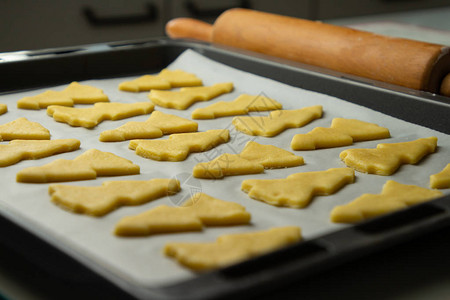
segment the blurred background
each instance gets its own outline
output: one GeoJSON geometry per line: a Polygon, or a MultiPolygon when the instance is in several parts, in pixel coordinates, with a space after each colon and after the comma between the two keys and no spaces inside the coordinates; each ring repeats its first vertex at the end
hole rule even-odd
{"type": "Polygon", "coordinates": [[[212,23],[226,8],[241,7],[314,20],[320,20],[341,25],[356,24],[360,25],[369,22],[388,21],[419,25],[435,29],[450,30],[450,0],[300,0],[188,0],[22,0],[1,0],[0,23],[1,28],[0,41],[0,52],[41,49],[68,46],[156,37],[164,35],[164,26],[170,19],[178,17],[192,17],[212,23]]]}

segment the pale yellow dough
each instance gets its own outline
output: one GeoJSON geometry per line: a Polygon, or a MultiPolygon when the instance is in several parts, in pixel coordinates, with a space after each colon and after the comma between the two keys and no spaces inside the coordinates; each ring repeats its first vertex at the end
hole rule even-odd
{"type": "Polygon", "coordinates": [[[44,127],[40,124],[36,122],[29,121],[27,118],[22,117],[15,120],[5,124],[0,125],[0,140],[4,140],[8,141],[17,139],[28,140],[50,140],[50,134],[49,130],[44,127]]]}
{"type": "Polygon", "coordinates": [[[314,120],[322,117],[322,105],[317,105],[295,110],[278,110],[270,112],[269,116],[251,116],[237,117],[233,118],[232,122],[236,129],[249,135],[254,135],[270,137],[277,135],[289,128],[298,128],[304,126],[314,120]]]}
{"type": "Polygon", "coordinates": [[[198,108],[193,111],[191,115],[193,119],[211,119],[228,116],[240,115],[244,115],[250,112],[265,111],[276,110],[282,109],[282,104],[281,104],[275,100],[262,95],[255,96],[253,95],[243,94],[236,98],[235,100],[226,102],[227,101],[220,101],[210,105],[204,108],[198,108]]]}
{"type": "Polygon", "coordinates": [[[101,186],[80,186],[53,184],[49,186],[49,193],[51,196],[51,201],[65,209],[78,213],[86,214],[96,216],[102,216],[112,211],[121,206],[140,205],[165,196],[175,194],[180,190],[180,184],[178,180],[172,179],[152,179],[150,180],[107,181],[104,181],[101,186]]]}
{"type": "Polygon", "coordinates": [[[168,257],[173,257],[182,265],[195,271],[204,271],[228,266],[282,248],[297,242],[302,239],[300,227],[288,226],[286,227],[278,227],[263,231],[244,233],[223,235],[217,238],[216,242],[208,242],[204,243],[200,242],[177,242],[167,243],[164,248],[164,252],[168,257]]]}
{"type": "Polygon", "coordinates": [[[138,78],[130,81],[126,81],[119,84],[119,89],[123,91],[134,92],[149,91],[153,89],[163,90],[166,89],[170,89],[176,87],[182,87],[201,86],[203,81],[194,74],[190,73],[180,70],[172,70],[164,69],[157,75],[145,75],[138,78]]]}
{"type": "Polygon", "coordinates": [[[272,145],[263,145],[256,142],[250,141],[246,145],[240,154],[230,154],[226,153],[219,156],[210,162],[198,163],[193,170],[193,176],[199,178],[207,178],[214,179],[223,178],[224,176],[263,173],[265,168],[282,168],[298,166],[304,164],[304,160],[301,156],[297,156],[285,150],[272,145]]]}
{"type": "Polygon", "coordinates": [[[186,159],[190,152],[201,152],[206,151],[229,141],[229,131],[225,129],[218,129],[216,130],[209,130],[205,132],[184,133],[174,134],[170,135],[168,139],[162,140],[131,140],[129,144],[129,148],[136,151],[136,154],[143,157],[161,161],[181,161],[186,159]]]}
{"type": "Polygon", "coordinates": [[[335,207],[331,212],[331,221],[339,223],[354,223],[402,209],[406,208],[409,206],[425,202],[443,195],[440,191],[428,189],[413,185],[405,185],[389,179],[384,185],[381,194],[364,194],[347,204],[335,207]]]}
{"type": "Polygon", "coordinates": [[[436,151],[437,143],[437,137],[430,137],[428,138],[423,138],[408,142],[384,144],[378,144],[376,149],[351,149],[345,150],[340,153],[340,157],[346,165],[360,172],[381,175],[391,175],[403,164],[416,164],[425,156],[436,151]]]}
{"type": "Polygon", "coordinates": [[[111,142],[128,140],[133,139],[149,139],[161,137],[165,134],[192,132],[198,131],[198,123],[184,118],[158,111],[154,111],[149,118],[149,119],[143,122],[129,122],[115,129],[103,131],[100,135],[99,140],[103,142],[111,142]]]}
{"type": "Polygon", "coordinates": [[[47,109],[47,114],[53,117],[57,121],[66,123],[72,126],[79,126],[87,128],[93,128],[101,122],[105,120],[118,120],[144,114],[148,114],[152,112],[154,108],[153,104],[149,102],[137,102],[135,103],[95,103],[93,107],[87,108],[77,108],[53,105],[49,106],[47,109]]]}
{"type": "Polygon", "coordinates": [[[450,162],[442,171],[436,174],[431,175],[430,178],[430,187],[436,189],[443,189],[450,188],[450,162]]]}
{"type": "Polygon", "coordinates": [[[311,150],[323,148],[327,148],[345,146],[353,144],[353,142],[373,140],[378,139],[389,138],[390,134],[389,130],[376,124],[366,122],[354,119],[334,118],[330,128],[318,127],[305,134],[295,134],[291,142],[291,148],[294,150],[311,150]]]}
{"type": "Polygon", "coordinates": [[[90,104],[98,102],[109,102],[108,96],[104,94],[102,90],[88,85],[82,85],[77,82],[73,82],[62,91],[57,91],[49,90],[35,96],[27,97],[18,100],[17,105],[18,108],[27,109],[34,109],[36,110],[47,107],[51,105],[72,106],[75,104],[90,104]]]}
{"type": "Polygon", "coordinates": [[[184,110],[188,108],[196,102],[203,101],[207,101],[219,96],[223,94],[231,92],[233,89],[233,83],[219,83],[211,86],[199,87],[188,87],[182,88],[178,91],[172,91],[152,90],[148,96],[151,101],[156,105],[161,106],[167,108],[172,108],[180,110],[184,110]]]}
{"type": "Polygon", "coordinates": [[[5,167],[16,163],[22,160],[31,159],[38,159],[60,153],[72,151],[79,149],[80,145],[80,141],[76,139],[60,139],[56,140],[14,140],[5,145],[0,145],[0,167],[5,167]]]}
{"type": "Polygon", "coordinates": [[[7,105],[5,104],[0,103],[0,115],[5,114],[8,110],[7,105]]]}
{"type": "Polygon", "coordinates": [[[325,171],[320,171],[290,174],[286,179],[255,179],[245,180],[242,182],[241,189],[248,194],[251,198],[262,201],[275,206],[286,206],[296,208],[302,208],[308,205],[315,195],[329,195],[334,193],[347,184],[354,182],[354,170],[350,168],[333,168],[325,171]]]}
{"type": "Polygon", "coordinates": [[[140,170],[139,166],[124,158],[120,157],[108,152],[103,152],[96,149],[90,149],[74,159],[75,160],[58,159],[46,165],[26,168],[18,172],[15,179],[19,182],[41,183],[95,179],[99,176],[114,176],[139,174],[140,170]]]}
{"type": "Polygon", "coordinates": [[[215,198],[203,193],[196,193],[180,207],[173,207],[162,205],[137,215],[124,217],[118,223],[115,228],[115,234],[121,236],[141,236],[162,233],[192,231],[198,231],[202,230],[203,226],[223,226],[248,224],[251,218],[250,214],[247,212],[243,206],[237,203],[222,200],[215,198]]]}

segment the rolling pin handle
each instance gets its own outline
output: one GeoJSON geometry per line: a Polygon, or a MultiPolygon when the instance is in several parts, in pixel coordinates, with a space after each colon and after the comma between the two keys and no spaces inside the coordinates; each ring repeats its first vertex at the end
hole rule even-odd
{"type": "Polygon", "coordinates": [[[198,20],[190,18],[177,18],[172,20],[167,23],[165,29],[166,33],[169,37],[174,39],[185,38],[189,38],[208,42],[212,42],[212,35],[213,27],[211,24],[198,20]]]}

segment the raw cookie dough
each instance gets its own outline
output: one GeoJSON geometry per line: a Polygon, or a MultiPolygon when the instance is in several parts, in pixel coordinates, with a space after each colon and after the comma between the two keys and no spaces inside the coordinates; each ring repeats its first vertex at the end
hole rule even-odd
{"type": "Polygon", "coordinates": [[[53,117],[57,121],[66,123],[72,126],[81,126],[87,128],[93,128],[101,122],[105,120],[118,120],[144,114],[148,114],[152,112],[154,108],[153,104],[149,102],[137,102],[135,103],[95,103],[93,107],[87,108],[77,108],[53,105],[49,106],[47,109],[47,114],[53,117]]]}
{"type": "Polygon", "coordinates": [[[250,220],[251,216],[245,209],[245,207],[237,203],[222,200],[215,198],[203,193],[196,193],[180,207],[172,207],[164,205],[159,206],[135,216],[128,216],[121,219],[115,227],[115,234],[121,236],[141,236],[162,233],[192,231],[198,231],[202,230],[203,226],[223,226],[248,224],[250,220]]]}
{"type": "Polygon", "coordinates": [[[155,104],[167,108],[172,108],[180,110],[184,110],[188,108],[196,102],[203,101],[207,101],[219,96],[225,93],[230,93],[233,89],[233,83],[219,83],[211,86],[201,87],[190,87],[182,88],[178,91],[171,91],[153,90],[149,93],[148,98],[155,104]]]}
{"type": "Polygon", "coordinates": [[[51,201],[63,208],[74,212],[96,216],[102,216],[112,211],[121,206],[136,205],[140,205],[165,196],[175,194],[180,190],[180,184],[178,180],[172,179],[152,179],[150,180],[104,181],[101,186],[80,186],[53,184],[49,186],[49,193],[51,196],[51,201]]]}
{"type": "Polygon", "coordinates": [[[8,110],[7,105],[5,104],[0,103],[0,115],[1,115],[7,112],[8,110]]]}
{"type": "Polygon", "coordinates": [[[67,88],[62,91],[57,91],[49,90],[35,96],[27,97],[18,100],[17,107],[23,109],[34,109],[36,110],[47,107],[51,105],[72,106],[75,104],[90,104],[98,102],[108,102],[109,100],[102,90],[91,86],[79,84],[78,82],[72,82],[67,88]]]}
{"type": "Polygon", "coordinates": [[[240,154],[230,154],[226,153],[219,156],[210,162],[198,163],[193,170],[193,176],[199,178],[209,178],[213,179],[222,178],[225,176],[236,175],[240,175],[260,173],[264,172],[264,168],[282,168],[298,166],[304,164],[304,160],[301,156],[297,156],[285,150],[272,145],[263,145],[256,142],[250,141],[246,145],[240,154]]]}
{"type": "Polygon", "coordinates": [[[406,208],[409,206],[428,201],[443,195],[440,191],[428,189],[413,185],[404,185],[392,180],[388,180],[383,187],[381,194],[364,194],[347,204],[335,207],[331,212],[331,221],[339,223],[354,223],[358,222],[394,211],[406,208]]]}
{"type": "Polygon", "coordinates": [[[161,137],[165,134],[179,133],[192,132],[196,132],[198,128],[198,123],[184,118],[154,110],[149,119],[143,122],[137,122],[135,121],[129,122],[115,129],[103,131],[100,135],[99,140],[103,142],[113,142],[134,139],[149,139],[161,137]]]}
{"type": "Polygon", "coordinates": [[[437,137],[430,137],[428,138],[423,138],[408,142],[384,144],[378,144],[376,149],[351,149],[345,150],[340,153],[340,157],[346,165],[360,172],[381,175],[391,175],[403,164],[416,164],[425,156],[436,151],[437,143],[437,137]]]}
{"type": "Polygon", "coordinates": [[[90,149],[74,159],[75,160],[58,159],[46,165],[26,168],[18,172],[15,179],[19,182],[41,183],[95,179],[99,176],[114,176],[139,174],[140,170],[139,166],[124,158],[120,157],[108,152],[103,152],[96,149],[90,149]]]}
{"type": "Polygon", "coordinates": [[[60,153],[72,151],[79,149],[80,145],[80,141],[76,139],[60,139],[56,140],[14,140],[5,145],[0,145],[0,167],[5,167],[26,159],[38,159],[60,153]]]}
{"type": "Polygon", "coordinates": [[[322,117],[322,105],[317,105],[295,110],[278,110],[270,112],[269,116],[254,116],[237,117],[233,118],[232,122],[236,129],[249,135],[255,135],[269,137],[275,136],[289,128],[298,128],[304,126],[314,120],[322,117]]]}
{"type": "Polygon", "coordinates": [[[164,252],[168,257],[173,257],[182,265],[195,271],[203,271],[228,266],[287,246],[302,240],[300,227],[290,226],[286,227],[278,227],[263,231],[244,233],[223,235],[217,238],[216,242],[208,242],[204,243],[200,242],[195,243],[183,242],[174,242],[166,244],[164,248],[164,252]]]}
{"type": "Polygon", "coordinates": [[[220,101],[203,108],[198,108],[193,111],[191,115],[193,119],[211,119],[228,116],[240,115],[244,115],[250,112],[254,112],[276,110],[282,109],[282,105],[275,100],[267,97],[263,95],[254,96],[254,95],[243,94],[232,101],[220,101]]]}
{"type": "Polygon", "coordinates": [[[176,87],[180,87],[201,86],[203,81],[194,74],[190,73],[180,70],[172,70],[164,69],[157,75],[145,75],[133,80],[120,83],[119,86],[119,90],[133,92],[149,91],[153,89],[163,90],[164,89],[170,89],[176,87]]]}
{"type": "Polygon", "coordinates": [[[0,125],[0,141],[3,140],[8,141],[17,139],[28,140],[50,140],[50,134],[49,130],[44,127],[40,124],[36,122],[29,121],[27,118],[22,117],[15,120],[5,124],[0,125]]]}
{"type": "Polygon", "coordinates": [[[229,142],[229,131],[225,129],[217,129],[215,130],[209,130],[205,132],[183,133],[170,135],[168,139],[162,140],[131,140],[129,144],[129,148],[136,151],[136,154],[143,157],[161,161],[181,161],[186,159],[190,152],[203,152],[213,148],[223,143],[229,142]]]}
{"type": "Polygon", "coordinates": [[[305,134],[295,134],[291,142],[291,148],[294,150],[311,150],[325,148],[337,147],[350,145],[354,142],[388,138],[390,137],[390,133],[388,129],[374,124],[354,119],[334,118],[330,128],[318,127],[305,134]]]}
{"type": "Polygon", "coordinates": [[[436,174],[431,175],[430,178],[430,187],[436,189],[441,189],[450,188],[450,162],[442,171],[436,174]]]}
{"type": "Polygon", "coordinates": [[[320,171],[290,174],[286,179],[251,179],[242,181],[241,189],[248,194],[251,198],[262,201],[275,206],[286,206],[294,208],[302,208],[308,205],[315,195],[329,195],[334,193],[340,189],[345,185],[354,182],[354,170],[350,168],[333,168],[325,171],[320,171]]]}

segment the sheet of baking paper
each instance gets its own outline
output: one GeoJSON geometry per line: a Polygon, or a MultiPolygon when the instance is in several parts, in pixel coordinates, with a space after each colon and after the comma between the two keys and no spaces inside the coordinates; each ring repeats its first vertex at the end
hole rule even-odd
{"type": "MultiPolygon", "coordinates": [[[[162,250],[168,241],[212,241],[222,234],[255,231],[277,226],[296,225],[301,227],[305,240],[340,229],[348,225],[333,224],[329,220],[329,214],[334,206],[346,203],[364,193],[379,193],[384,183],[391,178],[402,183],[428,187],[430,174],[438,173],[450,160],[450,136],[387,116],[333,97],[300,89],[234,69],[206,58],[194,51],[186,51],[167,68],[180,69],[197,74],[208,85],[221,82],[234,82],[234,91],[210,101],[195,104],[185,111],[156,107],[157,110],[188,118],[193,110],[221,100],[231,100],[243,93],[255,95],[263,94],[282,103],[285,109],[295,109],[318,104],[323,105],[324,116],[302,128],[288,130],[273,138],[255,137],[236,132],[231,123],[232,117],[198,121],[200,131],[221,128],[229,129],[232,137],[230,142],[204,153],[191,154],[184,162],[160,162],[140,157],[128,148],[128,142],[108,143],[99,142],[98,137],[102,131],[115,128],[129,121],[145,121],[148,115],[117,121],[104,121],[92,130],[56,122],[43,111],[22,110],[16,109],[16,101],[22,97],[40,94],[44,89],[4,95],[0,97],[0,103],[7,103],[9,111],[0,117],[0,125],[24,116],[30,120],[39,122],[50,130],[52,139],[77,138],[82,142],[80,150],[34,161],[28,160],[9,167],[1,168],[1,209],[20,223],[78,257],[121,277],[128,282],[151,287],[173,283],[197,276],[163,255],[162,250]],[[318,126],[328,127],[334,117],[355,118],[388,127],[393,135],[390,139],[357,143],[349,147],[372,148],[382,142],[402,142],[437,135],[439,148],[436,153],[428,156],[417,165],[404,165],[393,176],[379,176],[356,173],[356,182],[346,186],[334,195],[315,197],[310,205],[303,209],[279,208],[249,198],[240,188],[242,180],[253,178],[283,178],[292,173],[314,171],[344,166],[338,155],[345,147],[313,151],[298,151],[294,153],[304,157],[305,165],[293,168],[273,170],[266,170],[264,174],[228,177],[220,180],[200,180],[191,177],[192,168],[199,162],[208,161],[222,153],[239,153],[247,142],[253,140],[263,144],[271,144],[290,151],[290,141],[295,133],[305,133],[318,126]],[[120,208],[103,217],[94,217],[68,212],[51,203],[48,193],[48,184],[25,184],[15,182],[16,173],[26,167],[46,164],[57,158],[72,159],[91,148],[108,151],[129,159],[141,167],[141,175],[117,177],[67,183],[73,185],[96,186],[107,180],[166,178],[178,177],[182,182],[182,190],[178,195],[164,198],[139,206],[120,208]],[[251,226],[205,228],[203,232],[170,234],[138,238],[120,238],[111,234],[116,223],[122,217],[136,214],[162,204],[176,205],[198,190],[224,200],[237,202],[245,206],[252,216],[251,226]]],[[[147,92],[133,93],[118,91],[118,84],[130,78],[99,79],[82,82],[103,89],[113,102],[127,102],[148,101],[147,92]]],[[[51,89],[60,90],[66,86],[58,86],[51,89]]]]}

